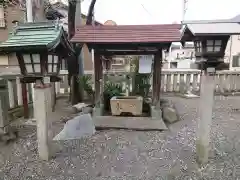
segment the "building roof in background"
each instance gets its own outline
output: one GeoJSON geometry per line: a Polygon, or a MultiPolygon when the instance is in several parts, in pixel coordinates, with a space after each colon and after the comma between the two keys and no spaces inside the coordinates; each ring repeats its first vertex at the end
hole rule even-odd
{"type": "Polygon", "coordinates": [[[149,43],[168,42],[166,43],[180,41],[180,32],[181,24],[166,24],[164,25],[130,25],[108,26],[98,26],[94,27],[92,26],[83,26],[77,27],[75,35],[71,41],[75,42],[84,43],[91,43],[95,44],[100,43],[149,43]]]}

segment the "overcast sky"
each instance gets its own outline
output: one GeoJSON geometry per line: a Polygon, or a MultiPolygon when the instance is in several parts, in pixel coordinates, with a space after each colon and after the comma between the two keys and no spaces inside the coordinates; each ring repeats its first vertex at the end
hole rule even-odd
{"type": "MultiPolygon", "coordinates": [[[[103,23],[107,20],[114,20],[118,25],[127,24],[152,24],[167,23],[180,22],[182,19],[183,0],[97,0],[95,7],[95,19],[103,23]]],[[[220,19],[231,18],[239,14],[240,14],[240,0],[188,0],[187,6],[187,10],[185,20],[203,20],[220,19]]],[[[82,3],[82,12],[87,14],[88,8],[90,4],[91,0],[84,0],[82,3]]]]}

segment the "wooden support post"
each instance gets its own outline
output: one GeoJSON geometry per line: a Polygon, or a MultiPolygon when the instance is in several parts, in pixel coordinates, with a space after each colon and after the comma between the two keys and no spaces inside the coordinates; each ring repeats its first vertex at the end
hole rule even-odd
{"type": "MultiPolygon", "coordinates": [[[[130,95],[133,95],[134,97],[135,93],[135,74],[133,73],[131,73],[132,78],[131,81],[131,87],[132,87],[130,95]]],[[[148,95],[149,97],[149,94],[148,95]]]]}
{"type": "Polygon", "coordinates": [[[208,159],[209,147],[210,137],[210,133],[212,121],[212,111],[214,104],[214,88],[215,90],[214,73],[212,73],[212,71],[214,69],[211,69],[211,73],[204,71],[202,73],[201,80],[200,101],[200,117],[198,122],[197,137],[196,147],[197,155],[197,159],[200,164],[204,164],[207,163],[208,159]]]}
{"type": "Polygon", "coordinates": [[[95,54],[94,59],[94,72],[95,78],[94,76],[95,92],[95,107],[93,111],[93,116],[101,116],[103,111],[103,103],[102,99],[103,99],[101,92],[101,83],[103,83],[103,71],[102,62],[99,54],[95,54]]]}
{"type": "Polygon", "coordinates": [[[103,97],[104,87],[105,80],[104,75],[104,68],[103,63],[104,63],[102,58],[99,58],[100,62],[99,76],[100,80],[99,78],[100,82],[100,107],[102,105],[104,101],[103,97]]]}
{"type": "Polygon", "coordinates": [[[22,97],[24,112],[24,117],[25,119],[29,118],[29,114],[28,101],[27,88],[27,84],[23,83],[22,84],[22,97]]]}
{"type": "Polygon", "coordinates": [[[126,95],[129,96],[130,94],[130,83],[131,85],[130,73],[128,73],[126,77],[127,77],[126,89],[127,91],[126,90],[126,95]]]}
{"type": "Polygon", "coordinates": [[[104,100],[103,98],[105,97],[103,97],[104,87],[104,80],[102,79],[98,80],[100,81],[100,108],[103,104],[104,100]]]}
{"type": "Polygon", "coordinates": [[[94,74],[95,78],[94,76],[95,92],[95,106],[99,106],[100,104],[99,105],[100,101],[100,80],[99,82],[100,78],[100,72],[101,68],[100,63],[100,58],[99,54],[95,54],[94,61],[94,74]]]}
{"type": "Polygon", "coordinates": [[[8,95],[9,95],[6,81],[4,79],[0,80],[3,82],[1,82],[2,86],[4,83],[4,86],[0,87],[0,133],[5,133],[9,132],[9,126],[10,122],[8,117],[9,103],[9,99],[8,95]]]}
{"type": "Polygon", "coordinates": [[[55,110],[56,100],[56,91],[55,82],[52,82],[51,85],[51,95],[52,101],[51,99],[52,112],[56,111],[55,110]]]}
{"type": "Polygon", "coordinates": [[[8,80],[7,85],[8,83],[8,90],[9,100],[9,104],[10,108],[14,108],[15,104],[14,97],[13,82],[12,80],[8,80]]]}
{"type": "Polygon", "coordinates": [[[18,104],[20,107],[23,103],[22,92],[22,86],[20,80],[20,78],[18,77],[16,77],[17,92],[18,104]]]}
{"type": "Polygon", "coordinates": [[[76,75],[72,75],[71,80],[71,104],[74,105],[78,103],[79,103],[80,100],[81,102],[79,94],[79,89],[78,85],[79,85],[77,82],[78,75],[74,74],[76,75]]]}
{"type": "Polygon", "coordinates": [[[162,76],[161,78],[162,68],[162,50],[159,50],[159,53],[158,53],[156,58],[160,60],[158,61],[157,62],[157,71],[158,69],[157,74],[157,78],[158,76],[157,82],[158,80],[157,85],[157,99],[158,97],[156,107],[160,109],[160,105],[161,89],[161,84],[162,76]]]}
{"type": "Polygon", "coordinates": [[[160,102],[161,78],[161,70],[162,54],[162,50],[158,50],[160,51],[154,56],[153,71],[153,77],[152,100],[151,115],[152,119],[161,120],[162,120],[162,113],[160,107],[160,102]]]}
{"type": "Polygon", "coordinates": [[[156,64],[157,58],[156,60],[156,55],[154,55],[153,64],[153,71],[152,86],[152,105],[155,106],[156,104],[156,83],[157,85],[156,78],[157,73],[156,75],[157,68],[156,64]]]}
{"type": "Polygon", "coordinates": [[[153,101],[153,105],[157,107],[158,108],[160,108],[160,97],[161,81],[161,64],[162,56],[162,52],[161,50],[156,54],[154,55],[153,72],[153,90],[152,95],[153,101]]]}
{"type": "Polygon", "coordinates": [[[112,62],[108,59],[109,60],[105,60],[105,71],[106,69],[104,76],[104,81],[107,82],[108,80],[108,73],[110,69],[111,63],[112,62]]]}

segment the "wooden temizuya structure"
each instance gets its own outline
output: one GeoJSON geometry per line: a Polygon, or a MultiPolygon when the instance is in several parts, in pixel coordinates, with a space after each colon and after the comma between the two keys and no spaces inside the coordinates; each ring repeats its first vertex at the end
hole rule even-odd
{"type": "Polygon", "coordinates": [[[168,49],[172,42],[180,41],[180,25],[176,24],[167,24],[165,25],[130,25],[108,26],[100,26],[96,27],[90,26],[83,26],[77,27],[75,35],[71,40],[73,43],[87,44],[89,50],[94,49],[94,55],[95,89],[95,102],[96,112],[101,112],[96,109],[101,107],[100,83],[103,78],[103,64],[101,56],[122,55],[148,55],[150,54],[155,56],[154,61],[153,79],[152,108],[152,116],[159,116],[155,113],[160,111],[160,94],[161,74],[162,52],[163,49],[168,49]]]}

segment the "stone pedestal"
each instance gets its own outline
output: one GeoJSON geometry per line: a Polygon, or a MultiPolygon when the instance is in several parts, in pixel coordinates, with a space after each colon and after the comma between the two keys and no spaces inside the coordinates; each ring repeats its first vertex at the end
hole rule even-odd
{"type": "Polygon", "coordinates": [[[160,108],[156,108],[155,106],[151,106],[151,118],[154,120],[162,120],[162,112],[160,108]]]}
{"type": "Polygon", "coordinates": [[[22,85],[20,81],[20,77],[16,77],[17,92],[18,104],[19,105],[23,105],[22,89],[22,85]]]}
{"type": "Polygon", "coordinates": [[[207,71],[202,73],[201,79],[200,100],[200,108],[199,115],[200,117],[198,122],[197,135],[196,149],[197,153],[197,159],[200,164],[202,164],[207,163],[209,154],[210,133],[212,121],[212,111],[214,104],[214,93],[215,87],[214,74],[212,71],[215,69],[208,69],[207,71]]]}
{"type": "Polygon", "coordinates": [[[93,110],[93,117],[102,116],[104,111],[104,104],[100,104],[100,105],[94,107],[93,110]]]}
{"type": "Polygon", "coordinates": [[[34,89],[35,93],[34,102],[34,115],[37,122],[37,131],[38,151],[40,159],[45,160],[49,160],[51,156],[50,142],[52,138],[51,136],[51,132],[49,131],[51,127],[51,121],[49,118],[49,116],[52,110],[52,97],[51,84],[40,84],[36,83],[34,89]]]}
{"type": "Polygon", "coordinates": [[[4,79],[0,78],[0,133],[7,133],[8,131],[8,127],[10,122],[9,121],[8,117],[9,101],[7,85],[7,83],[4,79]]]}
{"type": "Polygon", "coordinates": [[[51,100],[52,112],[56,111],[55,110],[56,100],[56,89],[55,82],[52,82],[51,85],[51,97],[52,99],[51,100]]]}

